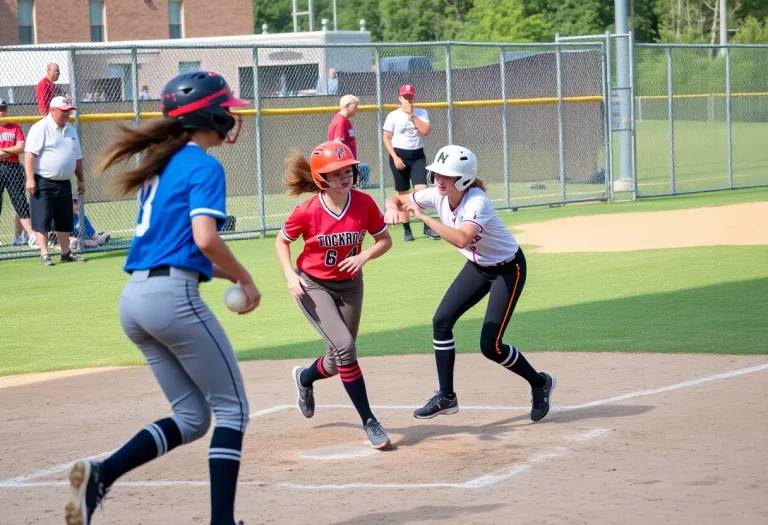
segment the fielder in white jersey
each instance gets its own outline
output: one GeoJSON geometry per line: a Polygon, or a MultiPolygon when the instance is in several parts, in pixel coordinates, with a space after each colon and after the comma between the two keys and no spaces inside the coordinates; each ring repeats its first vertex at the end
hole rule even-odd
{"type": "Polygon", "coordinates": [[[427,167],[427,181],[432,187],[406,195],[399,195],[387,198],[385,220],[391,226],[400,221],[399,211],[405,210],[436,232],[441,238],[457,247],[468,260],[445,294],[433,318],[433,340],[440,390],[421,408],[413,412],[416,418],[424,419],[458,413],[459,406],[453,383],[455,348],[453,328],[460,317],[490,293],[479,345],[484,355],[527,380],[532,388],[532,421],[539,421],[548,415],[555,379],[552,375],[536,371],[517,348],[501,341],[525,284],[527,269],[525,257],[514,236],[503,224],[486,192],[483,182],[477,178],[477,158],[469,149],[456,145],[448,145],[439,150],[433,163],[427,167]],[[422,213],[425,208],[434,208],[440,217],[439,221],[422,213]]]}

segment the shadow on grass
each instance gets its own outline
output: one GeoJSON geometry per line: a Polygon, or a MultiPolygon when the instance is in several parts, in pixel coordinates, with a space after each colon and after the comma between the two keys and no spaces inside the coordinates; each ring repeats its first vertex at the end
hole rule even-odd
{"type": "MultiPolygon", "coordinates": [[[[523,352],[542,351],[609,351],[730,354],[768,354],[768,278],[721,284],[692,289],[602,301],[515,314],[507,330],[505,341],[519,347],[523,352]]],[[[374,333],[362,333],[358,338],[358,346],[361,357],[376,355],[432,354],[431,324],[374,333]]],[[[315,343],[254,348],[237,352],[240,360],[315,357],[325,350],[320,337],[315,343]]],[[[482,324],[481,319],[459,321],[454,330],[458,352],[479,352],[479,334],[482,324]]],[[[432,312],[424,311],[424,321],[430,322],[432,312]]],[[[726,266],[712,271],[728,271],[726,266]]]]}

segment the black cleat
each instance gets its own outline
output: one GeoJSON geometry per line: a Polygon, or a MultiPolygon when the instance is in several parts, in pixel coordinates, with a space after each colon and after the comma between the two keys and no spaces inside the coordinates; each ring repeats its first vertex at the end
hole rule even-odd
{"type": "Polygon", "coordinates": [[[79,460],[73,466],[69,475],[71,492],[70,500],[65,509],[66,525],[90,525],[93,513],[108,491],[104,486],[102,464],[85,460],[79,460]]]}
{"type": "Polygon", "coordinates": [[[546,381],[544,386],[532,389],[532,404],[531,419],[534,421],[539,421],[542,419],[549,413],[551,402],[552,391],[555,389],[556,383],[555,377],[546,373],[540,372],[546,381]]]}
{"type": "Polygon", "coordinates": [[[437,391],[435,396],[434,396],[421,408],[414,411],[414,417],[420,419],[428,419],[433,418],[439,415],[449,415],[457,413],[459,410],[458,398],[454,395],[453,399],[448,398],[446,395],[439,391],[437,391]]]}
{"type": "Polygon", "coordinates": [[[297,405],[301,413],[307,418],[313,417],[315,408],[315,402],[314,398],[313,387],[304,387],[301,382],[301,375],[305,368],[298,366],[293,369],[292,375],[297,388],[298,397],[297,398],[297,405]]]}
{"type": "Polygon", "coordinates": [[[412,231],[410,230],[405,230],[404,233],[404,240],[407,241],[414,241],[414,237],[412,231]]]}

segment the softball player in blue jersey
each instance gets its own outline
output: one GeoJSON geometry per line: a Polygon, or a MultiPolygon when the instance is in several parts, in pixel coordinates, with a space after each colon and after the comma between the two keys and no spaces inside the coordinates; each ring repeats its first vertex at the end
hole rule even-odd
{"type": "Polygon", "coordinates": [[[114,482],[123,474],[207,433],[214,411],[216,422],[209,450],[212,525],[233,525],[235,497],[243,438],[249,418],[248,404],[240,370],[232,347],[221,325],[200,297],[198,285],[217,277],[240,283],[249,301],[240,314],[256,309],[261,298],[248,271],[237,260],[218,234],[226,219],[225,174],[222,165],[205,151],[224,142],[236,141],[236,120],[228,109],[248,103],[233,96],[225,80],[214,73],[196,72],[179,75],[166,85],[161,96],[163,119],[152,120],[134,129],[121,127],[122,135],[106,149],[97,170],[102,171],[141,152],[141,164],[120,173],[114,183],[121,194],[130,195],[139,190],[141,209],[125,267],[130,276],[119,301],[120,321],[127,336],[142,351],[173,409],[174,415],[148,425],[103,463],[86,460],[77,461],[70,472],[71,498],[65,509],[67,525],[89,525],[94,511],[114,482]]]}

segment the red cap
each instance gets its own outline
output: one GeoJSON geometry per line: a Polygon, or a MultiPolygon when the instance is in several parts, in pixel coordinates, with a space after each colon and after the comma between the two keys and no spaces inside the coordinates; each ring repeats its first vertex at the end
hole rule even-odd
{"type": "Polygon", "coordinates": [[[413,85],[409,84],[404,84],[406,85],[401,86],[399,91],[399,95],[401,96],[408,95],[414,96],[415,94],[415,89],[413,85]]]}

